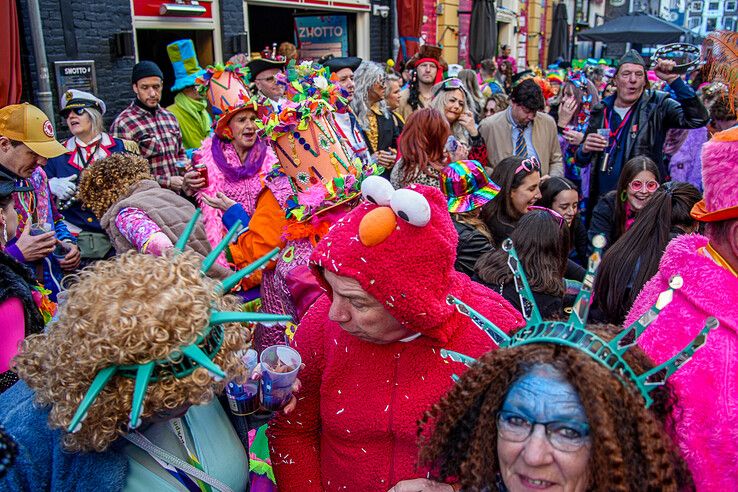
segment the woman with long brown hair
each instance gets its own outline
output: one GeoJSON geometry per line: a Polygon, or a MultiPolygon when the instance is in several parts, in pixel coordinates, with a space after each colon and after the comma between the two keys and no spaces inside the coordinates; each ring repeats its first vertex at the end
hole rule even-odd
{"type": "MultiPolygon", "coordinates": [[[[569,236],[568,227],[563,217],[553,210],[541,208],[532,210],[523,216],[510,237],[515,245],[519,259],[525,271],[529,272],[528,280],[534,296],[544,318],[560,318],[563,314],[563,302],[565,291],[564,277],[566,273],[569,248],[569,236]]],[[[500,248],[489,252],[480,257],[475,268],[478,280],[488,287],[498,292],[510,302],[518,311],[523,312],[514,277],[508,266],[508,252],[500,248]]]]}
{"type": "Polygon", "coordinates": [[[401,188],[414,183],[423,184],[440,188],[439,174],[446,164],[445,145],[448,137],[451,133],[449,125],[439,111],[429,108],[424,108],[414,112],[408,119],[399,140],[398,145],[401,157],[392,169],[391,178],[392,185],[396,188],[401,188]]]}
{"type": "Polygon", "coordinates": [[[607,322],[621,324],[644,285],[658,272],[660,259],[670,241],[679,235],[695,232],[697,228],[697,221],[690,216],[691,209],[702,197],[698,189],[689,183],[679,182],[668,182],[655,192],[633,225],[604,255],[594,289],[593,315],[607,322]]]}
{"type": "Polygon", "coordinates": [[[499,247],[515,228],[519,219],[541,198],[540,187],[540,165],[535,158],[526,159],[516,156],[512,156],[502,160],[494,169],[491,175],[491,180],[500,186],[499,196],[484,206],[481,216],[492,234],[495,245],[499,247]]]}
{"type": "Polygon", "coordinates": [[[619,178],[616,190],[611,191],[601,197],[593,209],[588,234],[590,242],[595,235],[604,235],[606,242],[605,249],[611,245],[629,229],[637,216],[660,185],[661,177],[657,165],[649,158],[645,156],[638,156],[627,161],[624,165],[619,178]]]}

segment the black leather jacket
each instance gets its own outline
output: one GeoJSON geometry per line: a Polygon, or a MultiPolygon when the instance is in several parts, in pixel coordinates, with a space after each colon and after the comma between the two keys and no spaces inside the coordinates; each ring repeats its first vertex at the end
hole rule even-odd
{"type": "Polygon", "coordinates": [[[493,246],[487,238],[471,226],[454,221],[454,225],[458,235],[459,239],[457,246],[457,258],[454,266],[457,271],[464,273],[471,277],[474,275],[474,267],[477,260],[485,253],[493,249],[493,246]]]}
{"type": "MultiPolygon", "coordinates": [[[[663,181],[668,174],[663,157],[663,145],[667,131],[672,128],[698,128],[706,125],[709,118],[708,112],[697,96],[678,100],[672,99],[667,92],[646,90],[634,107],[634,125],[637,124],[636,132],[628,131],[625,137],[625,162],[636,156],[647,155],[658,165],[663,181]]],[[[585,166],[591,162],[590,185],[590,193],[588,207],[590,213],[600,194],[598,187],[598,178],[602,153],[585,154],[577,152],[577,165],[585,166]]],[[[615,97],[610,96],[592,108],[589,124],[585,136],[603,127],[604,111],[605,106],[611,113],[615,97]]]]}

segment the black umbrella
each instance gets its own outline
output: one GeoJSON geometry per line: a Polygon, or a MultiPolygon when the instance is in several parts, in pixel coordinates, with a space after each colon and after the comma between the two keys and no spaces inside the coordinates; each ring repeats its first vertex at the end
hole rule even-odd
{"type": "Polygon", "coordinates": [[[655,16],[642,12],[636,12],[617,17],[594,28],[579,32],[577,36],[581,40],[605,42],[628,42],[647,45],[672,43],[679,41],[681,36],[689,34],[688,30],[655,16]]]}
{"type": "Polygon", "coordinates": [[[569,41],[568,16],[566,6],[563,2],[556,5],[553,18],[552,28],[548,54],[548,65],[553,64],[557,58],[561,58],[565,60],[569,59],[568,53],[569,41]]]}
{"type": "Polygon", "coordinates": [[[494,57],[497,45],[497,32],[495,6],[493,0],[475,0],[472,9],[469,36],[469,56],[473,67],[476,67],[482,60],[494,57]]]}

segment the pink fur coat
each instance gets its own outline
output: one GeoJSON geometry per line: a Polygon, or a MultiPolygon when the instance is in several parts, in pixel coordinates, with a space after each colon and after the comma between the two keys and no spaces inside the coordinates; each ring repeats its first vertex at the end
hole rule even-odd
{"type": "Polygon", "coordinates": [[[659,293],[667,288],[669,277],[678,274],[683,277],[684,286],[674,293],[674,299],[640,338],[638,343],[657,364],[666,361],[686,346],[701,329],[707,317],[714,316],[719,320],[720,326],[708,334],[706,344],[679,370],[669,380],[679,399],[674,417],[676,426],[674,436],[691,470],[698,491],[720,491],[735,490],[738,483],[738,278],[697,251],[707,244],[707,238],[693,234],[678,237],[669,244],[661,261],[659,271],[646,285],[638,297],[626,320],[626,325],[631,323],[654,303],[659,293]]]}

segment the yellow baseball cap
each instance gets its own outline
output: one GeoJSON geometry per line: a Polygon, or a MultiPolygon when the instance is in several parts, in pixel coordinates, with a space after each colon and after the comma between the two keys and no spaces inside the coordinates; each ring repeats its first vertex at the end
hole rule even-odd
{"type": "Polygon", "coordinates": [[[46,114],[38,108],[28,103],[6,106],[0,109],[0,136],[4,136],[12,140],[19,141],[23,143],[36,153],[45,158],[52,158],[66,153],[67,149],[56,140],[53,126],[46,114]]]}

